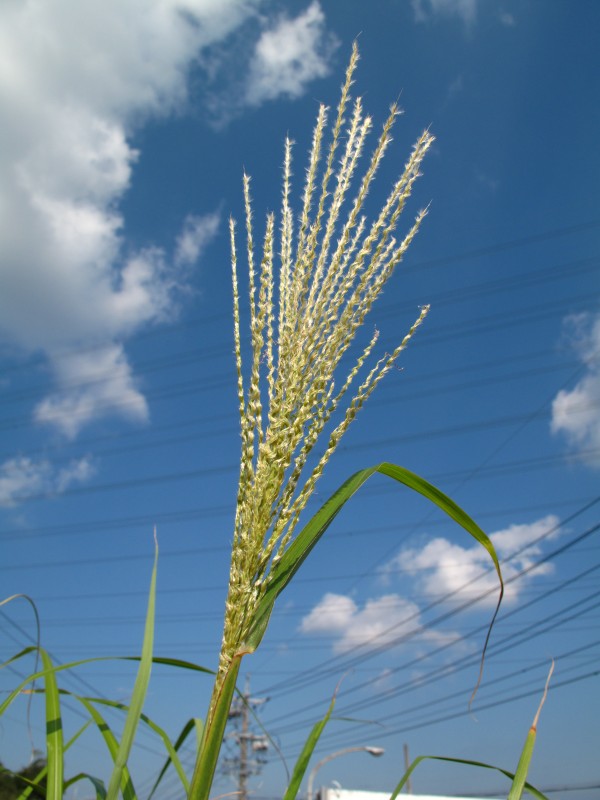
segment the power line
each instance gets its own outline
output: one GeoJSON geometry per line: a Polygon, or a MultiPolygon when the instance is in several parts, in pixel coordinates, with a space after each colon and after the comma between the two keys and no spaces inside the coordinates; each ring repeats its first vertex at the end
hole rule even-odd
{"type": "MultiPolygon", "coordinates": [[[[461,711],[438,715],[437,717],[410,724],[388,729],[378,734],[381,739],[439,724],[445,722],[452,721],[459,718],[468,716],[472,713],[467,707],[461,711]]],[[[479,705],[477,709],[478,713],[489,710],[504,704],[515,702],[533,696],[540,696],[540,685],[530,690],[511,695],[500,700],[492,701],[479,705]]],[[[600,669],[595,669],[578,676],[551,684],[549,688],[550,693],[583,681],[598,677],[600,673],[600,669]]],[[[330,746],[324,742],[328,742],[333,738],[325,734],[316,750],[321,750],[330,746]]]]}
{"type": "MultiPolygon", "coordinates": [[[[318,665],[299,673],[296,679],[289,679],[281,683],[269,686],[264,690],[272,695],[280,689],[284,689],[289,694],[335,671],[339,673],[401,642],[405,642],[408,635],[403,635],[396,640],[377,646],[376,642],[410,620],[406,619],[388,628],[361,644],[354,647],[352,656],[344,660],[338,657],[330,658],[318,665]],[[363,651],[361,655],[356,655],[359,650],[363,651]]],[[[544,563],[555,558],[591,536],[600,528],[600,523],[588,529],[565,544],[555,549],[534,563],[517,573],[505,582],[507,585],[519,579],[544,563]]],[[[590,509],[600,501],[600,496],[551,528],[539,537],[513,553],[503,561],[509,561],[522,552],[571,522],[576,518],[590,509]]],[[[493,590],[489,590],[441,615],[422,628],[427,629],[457,614],[488,596],[493,590]]],[[[486,569],[458,589],[451,592],[431,603],[426,608],[421,610],[420,614],[424,613],[452,598],[481,578],[489,574],[491,570],[486,569]]]]}
{"type": "MultiPolygon", "coordinates": [[[[210,437],[238,431],[238,425],[232,424],[217,430],[212,423],[232,418],[230,414],[208,415],[204,414],[198,417],[147,428],[136,428],[123,431],[79,438],[77,444],[83,450],[82,454],[88,453],[90,447],[107,441],[139,438],[146,435],[150,432],[154,434],[179,430],[201,425],[205,428],[203,435],[210,437]]],[[[564,368],[570,368],[579,362],[571,360],[542,367],[531,368],[498,376],[498,368],[507,365],[513,367],[516,362],[538,361],[556,353],[553,349],[524,353],[513,354],[509,357],[496,358],[469,364],[464,367],[473,375],[485,370],[494,370],[494,375],[489,379],[483,379],[486,385],[508,380],[519,380],[530,375],[538,375],[564,368]]],[[[410,386],[424,382],[429,383],[448,377],[456,377],[457,367],[444,370],[438,369],[434,372],[418,373],[410,372],[410,386]]],[[[370,401],[370,407],[386,402],[385,397],[393,387],[389,381],[382,385],[378,393],[370,401]]],[[[19,451],[22,457],[48,456],[49,447],[19,451]]],[[[438,389],[437,393],[445,391],[459,391],[472,385],[463,383],[446,388],[438,389]]],[[[231,370],[213,378],[231,383],[231,370]]],[[[413,399],[423,394],[403,394],[401,398],[393,397],[395,403],[405,398],[413,399]]],[[[7,458],[13,454],[5,452],[0,458],[7,458]]],[[[61,443],[60,449],[64,451],[65,443],[61,443]]]]}
{"type": "MultiPolygon", "coordinates": [[[[514,276],[485,282],[435,294],[429,300],[437,307],[463,302],[501,291],[508,291],[538,284],[542,282],[546,285],[549,280],[567,278],[572,279],[574,274],[591,271],[597,268],[600,263],[600,258],[596,256],[591,258],[580,259],[514,276]]],[[[146,375],[157,371],[168,370],[204,361],[214,356],[212,352],[208,355],[205,347],[195,348],[166,356],[144,360],[136,365],[136,376],[146,375]]],[[[6,392],[0,397],[0,405],[40,397],[47,391],[45,385],[6,392]]],[[[107,371],[104,375],[93,379],[77,380],[61,383],[61,391],[68,391],[88,389],[100,386],[113,380],[113,371],[107,371]]],[[[399,310],[412,308],[417,301],[402,300],[389,303],[382,303],[378,311],[378,319],[397,314],[399,310]]],[[[230,378],[230,372],[212,378],[220,385],[226,385],[230,378]]],[[[80,351],[76,349],[63,356],[75,355],[80,351]]]]}
{"type": "MultiPolygon", "coordinates": [[[[418,721],[427,721],[423,714],[424,709],[435,707],[438,713],[433,716],[438,716],[442,706],[452,700],[460,698],[460,702],[446,707],[443,713],[447,714],[452,711],[468,711],[466,700],[469,691],[464,688],[406,707],[402,706],[402,716],[410,725],[410,717],[416,716],[418,721]]],[[[512,684],[507,688],[494,691],[489,693],[490,688],[526,673],[548,667],[549,659],[545,658],[526,668],[522,668],[505,674],[486,682],[485,689],[487,702],[494,698],[510,696],[516,690],[531,685],[536,686],[539,692],[539,682],[535,679],[518,684],[512,684]]],[[[562,670],[561,676],[579,669],[589,664],[597,665],[597,655],[588,658],[584,664],[575,664],[562,670]]],[[[384,726],[387,721],[397,719],[397,711],[377,718],[378,724],[384,726]]],[[[345,733],[331,733],[329,737],[330,742],[344,741],[347,737],[345,733]]],[[[453,673],[450,664],[447,670],[433,681],[427,681],[425,685],[429,686],[434,682],[446,678],[453,673]]],[[[408,688],[393,697],[397,697],[424,688],[413,684],[412,687],[408,688]]],[[[581,652],[592,647],[597,647],[599,643],[594,641],[593,645],[585,645],[570,652],[581,652]]],[[[559,664],[569,656],[569,653],[554,657],[555,662],[559,664]]],[[[470,665],[462,665],[458,662],[458,672],[462,671],[470,665]]],[[[481,699],[477,706],[477,713],[482,706],[481,699]]],[[[514,646],[518,646],[518,642],[504,649],[510,649],[514,646]]],[[[304,723],[299,721],[297,728],[301,728],[304,723]]],[[[559,624],[554,627],[563,627],[559,624]]]]}
{"type": "MultiPolygon", "coordinates": [[[[139,478],[88,485],[71,487],[62,491],[59,496],[64,497],[100,493],[108,491],[119,491],[194,479],[208,475],[227,474],[234,475],[238,468],[238,463],[217,465],[154,475],[139,478]]],[[[470,468],[437,473],[427,478],[432,481],[458,480],[467,477],[484,478],[520,471],[526,472],[551,467],[564,461],[564,455],[560,453],[550,455],[527,458],[476,469],[476,473],[470,468]]],[[[16,494],[11,498],[13,502],[29,502],[51,498],[56,494],[50,490],[28,494],[16,494]]],[[[600,447],[580,449],[578,455],[583,458],[595,458],[600,452],[600,447]]],[[[233,507],[228,505],[207,507],[206,516],[217,515],[233,507]]],[[[349,445],[342,449],[347,452],[352,450],[355,445],[349,445]]]]}
{"type": "MultiPolygon", "coordinates": [[[[453,263],[516,249],[533,244],[538,244],[571,235],[585,232],[600,227],[600,220],[596,219],[561,228],[555,228],[535,234],[508,240],[450,255],[415,262],[409,265],[404,265],[403,270],[407,273],[444,266],[453,263]]],[[[129,341],[141,341],[154,338],[163,334],[165,330],[170,331],[184,330],[209,322],[214,322],[231,316],[228,311],[194,318],[164,326],[158,329],[154,329],[138,332],[129,337],[129,341]]],[[[34,365],[44,363],[45,356],[29,359],[28,365],[19,364],[5,367],[5,372],[16,372],[34,365]]],[[[75,354],[92,353],[105,348],[106,343],[95,346],[91,345],[75,350],[71,350],[63,357],[68,358],[75,354]]],[[[59,355],[55,360],[61,360],[59,355]]]]}
{"type": "MultiPolygon", "coordinates": [[[[183,523],[205,517],[205,507],[194,507],[183,511],[167,512],[158,512],[126,517],[119,517],[91,520],[79,520],[74,522],[45,526],[27,527],[27,540],[62,536],[82,536],[94,532],[108,533],[124,529],[143,528],[147,529],[156,525],[159,530],[161,525],[183,523]]],[[[364,527],[328,532],[328,539],[370,536],[374,534],[410,530],[416,525],[420,524],[420,520],[414,520],[370,527],[367,531],[364,527]]],[[[483,510],[472,514],[479,519],[488,519],[500,516],[504,517],[544,510],[548,509],[548,502],[518,506],[508,506],[494,510],[483,510]]],[[[584,504],[591,499],[578,497],[564,500],[553,500],[552,507],[556,508],[584,504]]],[[[23,538],[23,528],[5,529],[2,533],[2,541],[23,538]]],[[[427,522],[428,526],[434,527],[447,524],[446,518],[437,518],[427,522]]],[[[213,552],[231,550],[228,544],[216,545],[213,552]]],[[[230,513],[230,506],[224,507],[224,513],[230,513]]],[[[97,597],[104,597],[104,593],[97,593],[97,597]]]]}
{"type": "MultiPolygon", "coordinates": [[[[425,437],[431,439],[484,431],[528,421],[535,412],[530,411],[524,413],[492,418],[473,422],[399,435],[378,440],[369,440],[363,443],[356,443],[351,446],[354,450],[376,447],[381,444],[396,444],[413,442],[425,437]]],[[[132,445],[131,444],[97,450],[94,454],[95,459],[146,451],[183,443],[188,444],[195,441],[239,432],[236,424],[219,429],[202,430],[195,434],[181,434],[180,436],[155,439],[132,445]]],[[[527,379],[573,366],[574,361],[556,366],[542,367],[502,376],[496,376],[486,379],[477,379],[457,385],[450,386],[436,392],[437,395],[498,384],[505,384],[509,381],[527,379]]],[[[369,407],[375,407],[403,402],[430,396],[431,390],[404,393],[401,398],[395,397],[377,396],[369,407]]],[[[582,414],[600,406],[600,399],[596,402],[588,402],[570,406],[568,414],[582,414]]],[[[53,459],[53,464],[69,463],[78,458],[85,458],[89,453],[82,449],[78,454],[65,455],[53,459]]],[[[178,423],[177,428],[192,427],[201,423],[205,426],[208,421],[205,417],[188,423],[178,423]]],[[[32,453],[21,452],[19,457],[30,457],[37,454],[47,458],[48,453],[44,450],[37,450],[32,453]]]]}
{"type": "MultiPolygon", "coordinates": [[[[413,350],[417,347],[430,346],[455,339],[491,331],[506,329],[506,314],[503,312],[469,320],[461,324],[451,323],[437,327],[435,333],[430,333],[415,340],[410,346],[413,350]]],[[[566,298],[536,305],[537,312],[531,306],[519,311],[513,310],[511,316],[511,329],[523,324],[527,325],[554,315],[556,311],[563,310],[567,303],[572,311],[580,307],[586,308],[598,295],[588,293],[571,298],[566,298]]],[[[215,385],[207,384],[206,379],[181,382],[177,384],[170,384],[167,388],[153,390],[146,393],[147,398],[161,399],[170,398],[196,391],[203,391],[207,388],[220,388],[227,383],[233,386],[234,382],[234,371],[223,385],[220,379],[215,379],[215,385]]],[[[6,419],[0,422],[0,429],[22,427],[30,424],[31,420],[29,416],[6,419]]],[[[112,402],[95,406],[97,411],[127,408],[135,401],[124,400],[118,403],[112,402]]],[[[381,348],[396,344],[395,338],[389,337],[380,342],[381,348]]],[[[230,345],[225,344],[216,346],[223,355],[229,352],[230,345]]],[[[87,413],[87,411],[80,411],[79,416],[87,413]]],[[[79,412],[73,412],[72,416],[77,417],[79,412]]]]}
{"type": "MultiPolygon", "coordinates": [[[[422,676],[417,682],[409,680],[394,689],[380,694],[380,698],[372,697],[367,701],[357,701],[352,705],[341,708],[338,713],[352,713],[367,705],[371,708],[381,702],[388,702],[391,698],[417,691],[424,687],[476,664],[479,660],[477,655],[468,654],[455,661],[434,669],[427,675],[422,676]]],[[[509,634],[489,648],[489,658],[493,658],[495,653],[510,650],[522,643],[562,626],[573,618],[585,613],[587,609],[571,615],[567,613],[600,596],[600,590],[562,610],[557,614],[550,614],[541,620],[538,620],[515,634],[509,634]],[[544,629],[539,626],[544,623],[548,623],[544,629]]],[[[300,720],[276,731],[280,734],[296,730],[308,724],[308,720],[300,720]]],[[[404,671],[416,663],[414,659],[391,671],[404,671]]],[[[396,718],[396,713],[392,713],[378,719],[379,724],[387,719],[396,718]]],[[[351,693],[367,685],[366,681],[360,687],[354,687],[342,694],[351,693]]],[[[446,648],[442,647],[423,657],[427,658],[446,648]]],[[[600,607],[600,601],[596,601],[591,607],[600,607]]],[[[287,721],[292,714],[288,713],[285,717],[287,721]]],[[[323,704],[315,703],[312,706],[317,707],[323,704]]],[[[481,629],[475,629],[469,636],[476,632],[481,629]]],[[[519,613],[521,609],[516,609],[514,613],[519,613]]],[[[458,642],[453,642],[451,646],[455,646],[458,642]]],[[[445,698],[438,698],[439,703],[445,698]]],[[[461,641],[469,637],[461,637],[461,641]]],[[[481,708],[478,703],[477,712],[481,708]]],[[[302,712],[309,707],[304,706],[302,712]]],[[[496,683],[495,679],[490,685],[496,683]]]]}

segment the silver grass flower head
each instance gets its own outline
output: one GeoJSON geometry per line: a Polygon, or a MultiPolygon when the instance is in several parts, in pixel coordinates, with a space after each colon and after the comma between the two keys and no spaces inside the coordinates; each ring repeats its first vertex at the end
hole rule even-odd
{"type": "Polygon", "coordinates": [[[427,211],[421,210],[403,238],[396,239],[396,227],[433,137],[427,129],[418,139],[403,170],[377,216],[369,223],[363,212],[367,194],[391,140],[391,130],[400,110],[393,104],[365,171],[357,178],[358,167],[373,120],[364,113],[360,98],[351,99],[352,78],[358,61],[358,49],[354,45],[328,145],[325,141],[329,110],[321,104],[314,130],[303,192],[301,213],[297,223],[291,206],[292,140],[285,141],[281,208],[278,222],[273,214],[268,214],[260,257],[255,252],[249,176],[243,178],[246,221],[246,246],[249,275],[250,341],[249,363],[243,368],[240,323],[235,222],[230,221],[233,285],[235,354],[241,433],[241,461],[229,585],[220,668],[224,672],[233,656],[244,648],[244,639],[272,568],[289,544],[300,515],[326,465],[355,416],[399,356],[430,309],[424,306],[411,328],[393,351],[377,360],[357,386],[358,376],[377,343],[377,330],[345,376],[337,369],[371,308],[414,238],[427,211]],[[325,446],[313,469],[305,469],[308,458],[318,442],[325,446]],[[335,411],[342,418],[333,429],[328,425],[335,411]]]}

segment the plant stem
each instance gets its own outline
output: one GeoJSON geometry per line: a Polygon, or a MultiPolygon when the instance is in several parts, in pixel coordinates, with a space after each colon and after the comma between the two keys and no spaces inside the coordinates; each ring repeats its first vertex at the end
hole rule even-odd
{"type": "Polygon", "coordinates": [[[188,800],[208,800],[215,772],[230,708],[243,655],[236,655],[232,660],[227,671],[224,675],[219,672],[216,676],[206,721],[199,749],[188,796],[188,800]]]}

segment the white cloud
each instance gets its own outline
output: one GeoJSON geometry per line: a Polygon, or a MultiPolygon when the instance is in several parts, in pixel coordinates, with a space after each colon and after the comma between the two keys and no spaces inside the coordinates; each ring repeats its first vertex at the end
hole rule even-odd
{"type": "Polygon", "coordinates": [[[175,262],[179,265],[192,266],[198,261],[206,247],[216,235],[220,224],[220,214],[216,212],[212,214],[202,216],[190,215],[185,219],[182,229],[176,241],[175,256],[175,262]]]}
{"type": "MultiPolygon", "coordinates": [[[[119,204],[130,184],[138,152],[131,146],[131,133],[149,117],[168,114],[186,108],[188,71],[206,49],[221,44],[251,18],[267,0],[86,0],[45,0],[41,2],[3,2],[0,6],[0,107],[4,145],[0,154],[0,342],[27,353],[40,352],[46,356],[57,381],[56,392],[36,407],[36,420],[55,424],[71,436],[99,415],[115,413],[142,420],[148,412],[122,346],[128,335],[143,325],[158,323],[173,315],[185,276],[181,270],[196,261],[218,228],[217,215],[188,217],[172,254],[150,245],[135,252],[128,247],[119,204]],[[112,364],[115,369],[107,386],[95,379],[112,364]],[[87,388],[73,389],[78,379],[87,388]],[[63,356],[76,348],[78,354],[63,356]]],[[[314,2],[297,20],[283,20],[261,36],[251,72],[256,79],[252,102],[283,93],[294,96],[325,69],[323,19],[319,6],[314,2]],[[272,82],[273,41],[292,47],[290,62],[281,63],[281,82],[272,82]],[[296,63],[304,54],[307,63],[296,63]]]]}
{"type": "Polygon", "coordinates": [[[300,631],[305,634],[327,635],[333,642],[333,652],[338,653],[347,652],[359,646],[374,648],[391,644],[400,637],[406,636],[417,637],[414,641],[432,641],[439,643],[455,637],[451,634],[446,634],[434,631],[421,631],[420,611],[418,606],[396,594],[387,594],[375,599],[368,599],[363,608],[359,608],[351,597],[328,592],[322,599],[301,622],[300,631]]]}
{"type": "Polygon", "coordinates": [[[148,416],[148,408],[145,398],[135,386],[135,381],[121,346],[114,344],[83,352],[55,357],[53,364],[59,391],[47,397],[36,406],[34,414],[37,422],[51,424],[59,428],[68,438],[73,439],[82,427],[91,420],[110,411],[116,411],[121,415],[133,421],[144,422],[148,416]]]}
{"type": "Polygon", "coordinates": [[[249,104],[255,106],[283,95],[292,98],[297,98],[305,92],[307,84],[314,79],[326,76],[329,72],[329,61],[332,53],[337,46],[337,40],[326,32],[324,15],[319,3],[314,0],[303,13],[295,18],[282,17],[272,26],[263,32],[258,42],[251,62],[245,100],[249,104]]]}
{"type": "Polygon", "coordinates": [[[13,507],[26,498],[41,494],[48,494],[53,495],[62,493],[74,483],[82,483],[90,479],[95,471],[89,458],[84,458],[72,462],[62,469],[57,469],[44,459],[35,461],[25,457],[17,457],[6,461],[0,466],[0,507],[13,507]]]}
{"type": "Polygon", "coordinates": [[[465,24],[470,25],[475,21],[477,6],[477,0],[411,0],[411,1],[416,22],[425,22],[432,18],[457,16],[463,20],[465,24]]]}
{"type": "Polygon", "coordinates": [[[552,409],[551,429],[554,434],[563,433],[576,453],[591,466],[600,467],[600,313],[596,315],[585,313],[570,316],[563,321],[569,346],[575,350],[580,360],[586,367],[585,374],[572,390],[561,390],[554,399],[552,409]]]}
{"type": "MultiPolygon", "coordinates": [[[[491,563],[488,553],[477,544],[467,547],[455,544],[444,538],[437,538],[430,541],[422,548],[405,548],[386,566],[384,575],[389,579],[398,568],[416,578],[419,589],[434,598],[455,592],[452,602],[462,602],[491,591],[482,602],[490,606],[496,605],[498,582],[494,569],[490,570],[491,563]]],[[[500,560],[512,557],[502,563],[503,575],[506,581],[519,572],[532,566],[542,551],[541,543],[530,545],[523,553],[512,555],[544,534],[551,531],[549,538],[554,538],[560,534],[557,516],[549,515],[531,524],[515,524],[489,535],[500,560]]],[[[553,568],[551,564],[546,563],[535,569],[522,578],[506,586],[505,602],[514,601],[527,583],[534,577],[551,573],[553,568]]]]}
{"type": "Polygon", "coordinates": [[[4,145],[0,160],[0,328],[6,340],[27,351],[44,351],[57,378],[58,392],[36,407],[36,420],[54,423],[71,435],[97,415],[116,412],[140,419],[147,415],[146,403],[136,387],[120,341],[143,324],[160,321],[173,312],[180,279],[176,267],[190,262],[193,248],[197,257],[216,229],[214,215],[195,217],[186,246],[170,263],[164,252],[152,247],[124,256],[123,220],[116,207],[129,185],[137,153],[127,141],[131,130],[146,115],[168,113],[185,100],[187,71],[198,50],[225,36],[246,17],[252,4],[198,0],[106,0],[82,4],[59,0],[40,3],[4,3],[0,9],[0,101],[2,108],[4,145]],[[101,344],[86,355],[63,356],[65,349],[101,344]],[[107,384],[97,378],[111,367],[115,368],[107,384]],[[78,380],[87,386],[76,391],[64,388],[78,380]]]}

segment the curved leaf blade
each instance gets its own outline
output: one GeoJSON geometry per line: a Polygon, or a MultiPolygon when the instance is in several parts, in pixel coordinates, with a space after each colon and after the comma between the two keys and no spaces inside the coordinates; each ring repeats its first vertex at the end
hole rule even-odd
{"type": "Polygon", "coordinates": [[[293,540],[278,562],[273,567],[269,575],[265,592],[256,612],[246,643],[248,652],[254,651],[264,636],[277,597],[290,582],[306,558],[346,503],[371,476],[378,473],[388,476],[427,498],[469,533],[489,553],[499,579],[500,589],[499,607],[503,594],[504,586],[498,558],[490,539],[468,514],[449,497],[431,483],[403,467],[387,462],[358,471],[338,488],[293,540]]]}
{"type": "Polygon", "coordinates": [[[179,773],[187,795],[189,788],[189,781],[181,769],[180,773],[181,765],[177,753],[180,748],[184,743],[191,732],[197,728],[197,721],[194,717],[187,721],[175,742],[172,746],[173,754],[169,748],[169,755],[164,764],[148,796],[148,800],[150,800],[154,794],[172,762],[179,773]],[[179,762],[179,768],[176,766],[179,762]]]}
{"type": "Polygon", "coordinates": [[[99,779],[87,773],[82,772],[74,776],[65,782],[65,789],[82,780],[89,780],[95,788],[96,794],[96,800],[106,800],[106,789],[103,782],[99,779]]]}
{"type": "Polygon", "coordinates": [[[121,780],[134,740],[150,680],[152,661],[154,637],[156,588],[158,557],[158,545],[155,533],[155,554],[150,586],[141,658],[130,704],[117,754],[114,760],[114,766],[107,792],[107,800],[117,800],[121,780]]]}
{"type": "Polygon", "coordinates": [[[188,800],[208,800],[224,735],[233,696],[236,688],[236,684],[243,655],[237,654],[231,661],[222,681],[216,680],[214,685],[208,713],[202,732],[202,737],[198,747],[196,762],[188,794],[188,800]]]}
{"type": "MultiPolygon", "coordinates": [[[[38,773],[32,781],[28,781],[29,784],[18,797],[17,800],[26,800],[32,793],[34,789],[39,786],[40,782],[47,774],[47,764],[38,773]]],[[[64,746],[63,750],[66,754],[67,751],[88,728],[91,724],[91,720],[88,720],[67,742],[64,746]]],[[[65,781],[64,788],[67,788],[69,781],[65,781]]],[[[62,693],[63,693],[63,690],[58,690],[62,693]]]]}
{"type": "MultiPolygon", "coordinates": [[[[106,744],[112,759],[116,762],[119,750],[119,743],[107,722],[93,704],[84,697],[75,696],[84,706],[93,720],[101,734],[106,744]]],[[[136,800],[136,793],[127,768],[126,766],[122,769],[120,778],[121,784],[121,788],[124,800],[136,800]]]]}
{"type": "MultiPolygon", "coordinates": [[[[433,760],[461,764],[496,771],[506,776],[513,782],[516,776],[509,771],[487,763],[472,760],[432,755],[424,755],[416,758],[409,767],[396,787],[391,795],[390,800],[395,800],[403,789],[408,779],[417,766],[424,760],[433,760]]],[[[549,798],[529,783],[525,782],[524,786],[530,794],[538,800],[549,800],[549,798]]]]}
{"type": "Polygon", "coordinates": [[[60,700],[56,677],[51,660],[48,654],[43,648],[38,648],[45,671],[45,692],[47,768],[47,775],[46,794],[47,800],[63,800],[64,748],[60,700]]]}
{"type": "MultiPolygon", "coordinates": [[[[145,714],[140,714],[140,720],[161,738],[168,754],[168,758],[155,786],[148,797],[149,799],[169,765],[173,763],[187,794],[189,787],[189,782],[177,753],[177,751],[182,745],[190,730],[195,728],[196,720],[192,719],[187,723],[174,745],[172,743],[166,731],[145,714]]],[[[89,711],[89,703],[97,704],[127,712],[131,709],[129,705],[99,697],[82,697],[66,691],[64,693],[69,695],[83,703],[89,711]]]]}
{"type": "Polygon", "coordinates": [[[337,692],[337,688],[329,706],[327,712],[323,718],[314,725],[306,741],[294,767],[291,779],[284,795],[283,800],[294,800],[297,796],[303,778],[306,772],[311,757],[322,733],[325,727],[329,721],[334,708],[337,692]]]}

